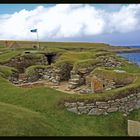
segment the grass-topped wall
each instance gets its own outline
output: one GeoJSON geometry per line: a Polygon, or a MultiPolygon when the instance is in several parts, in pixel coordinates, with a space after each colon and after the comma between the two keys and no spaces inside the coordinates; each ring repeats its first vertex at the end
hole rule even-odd
{"type": "Polygon", "coordinates": [[[4,77],[2,78],[7,78],[13,74],[13,73],[18,72],[16,69],[11,67],[0,65],[0,76],[4,77]]]}

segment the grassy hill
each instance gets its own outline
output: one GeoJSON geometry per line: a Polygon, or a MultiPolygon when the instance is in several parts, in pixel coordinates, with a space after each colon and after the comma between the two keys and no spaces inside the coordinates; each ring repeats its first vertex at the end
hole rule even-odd
{"type": "MultiPolygon", "coordinates": [[[[67,111],[60,103],[64,99],[75,96],[49,88],[45,87],[38,87],[30,89],[17,87],[5,79],[0,76],[0,136],[40,136],[38,135],[45,136],[127,136],[127,119],[133,118],[136,120],[140,120],[140,109],[133,111],[128,117],[124,117],[122,113],[114,113],[104,116],[96,116],[78,115],[67,111]]],[[[58,42],[41,42],[41,47],[45,48],[41,50],[34,50],[31,46],[32,42],[17,41],[21,44],[23,49],[19,48],[15,49],[16,50],[5,48],[3,42],[0,40],[0,45],[4,47],[0,47],[0,62],[4,62],[18,55],[23,55],[25,51],[31,51],[35,53],[47,51],[54,51],[64,53],[59,59],[61,61],[65,59],[74,61],[78,61],[87,57],[90,59],[95,57],[96,54],[100,54],[105,53],[110,50],[113,50],[112,46],[100,43],[74,43],[64,42],[66,43],[58,42]],[[75,54],[75,52],[79,52],[79,55],[75,54]]],[[[131,73],[139,73],[140,69],[132,65],[131,65],[120,68],[120,69],[127,70],[131,73]]],[[[104,94],[100,95],[87,95],[87,98],[93,98],[96,96],[107,96],[104,94]]],[[[6,75],[12,72],[8,67],[8,71],[6,71],[6,75]]],[[[1,72],[5,71],[6,67],[2,67],[1,72]]],[[[85,97],[84,95],[80,95],[81,98],[85,97]]],[[[110,95],[114,95],[111,92],[110,95]]],[[[78,68],[80,66],[77,64],[78,68]]]]}
{"type": "Polygon", "coordinates": [[[52,89],[41,87],[40,88],[28,89],[17,88],[7,81],[0,77],[0,86],[1,90],[0,95],[0,123],[2,124],[0,127],[0,135],[38,135],[63,135],[67,136],[72,135],[83,135],[98,136],[103,135],[101,136],[112,135],[110,136],[117,135],[126,135],[126,119],[119,113],[114,113],[110,115],[106,116],[93,116],[79,115],[68,112],[62,107],[58,106],[58,102],[65,97],[70,95],[52,89]],[[11,127],[6,127],[7,123],[11,127]],[[6,114],[6,119],[5,117],[6,114]]]}

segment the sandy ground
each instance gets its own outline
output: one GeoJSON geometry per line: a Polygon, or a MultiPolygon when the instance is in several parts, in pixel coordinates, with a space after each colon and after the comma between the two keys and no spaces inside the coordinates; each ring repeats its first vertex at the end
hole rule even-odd
{"type": "Polygon", "coordinates": [[[42,86],[52,88],[57,90],[60,91],[71,94],[79,94],[77,91],[73,90],[69,90],[68,87],[68,82],[66,81],[62,82],[61,81],[59,85],[55,85],[55,84],[49,81],[45,80],[38,80],[40,81],[29,83],[20,84],[16,85],[16,86],[24,88],[28,88],[41,87],[42,86]]]}

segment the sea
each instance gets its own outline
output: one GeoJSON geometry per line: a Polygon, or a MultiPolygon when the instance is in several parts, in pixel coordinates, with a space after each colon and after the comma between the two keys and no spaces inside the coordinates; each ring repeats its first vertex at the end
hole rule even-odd
{"type": "MultiPolygon", "coordinates": [[[[118,53],[117,55],[121,56],[136,64],[140,67],[140,52],[133,52],[131,53],[118,53]]],[[[140,46],[128,46],[126,47],[135,48],[140,48],[140,46]]]]}

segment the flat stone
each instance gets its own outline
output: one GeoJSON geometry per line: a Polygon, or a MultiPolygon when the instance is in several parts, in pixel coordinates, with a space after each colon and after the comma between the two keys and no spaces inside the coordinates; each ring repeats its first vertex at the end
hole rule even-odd
{"type": "Polygon", "coordinates": [[[70,90],[72,89],[69,88],[65,89],[65,91],[72,91],[70,90]]]}
{"type": "Polygon", "coordinates": [[[131,136],[140,136],[140,122],[138,121],[128,120],[128,135],[131,136]]]}
{"type": "Polygon", "coordinates": [[[113,102],[115,103],[110,103],[111,107],[115,108],[113,107],[119,107],[121,104],[117,102],[113,102]]]}
{"type": "Polygon", "coordinates": [[[133,94],[131,94],[128,96],[132,97],[135,95],[133,94]]]}
{"type": "Polygon", "coordinates": [[[108,91],[112,89],[113,88],[107,88],[104,90],[108,91]]]}
{"type": "Polygon", "coordinates": [[[109,106],[110,105],[106,102],[96,102],[96,105],[98,105],[98,108],[102,108],[107,109],[109,106]]]}
{"type": "Polygon", "coordinates": [[[137,97],[140,97],[140,93],[137,93],[137,97]]]}
{"type": "Polygon", "coordinates": [[[110,107],[112,108],[108,108],[107,112],[114,112],[118,111],[118,110],[117,106],[116,108],[114,107],[110,107]]]}
{"type": "Polygon", "coordinates": [[[82,90],[80,88],[76,88],[74,91],[76,92],[82,90]]]}
{"type": "Polygon", "coordinates": [[[102,81],[95,76],[93,76],[91,82],[91,90],[96,93],[98,92],[102,92],[104,90],[103,83],[102,81]]]}
{"type": "Polygon", "coordinates": [[[118,110],[120,112],[126,112],[126,107],[122,106],[120,106],[118,110]]]}
{"type": "Polygon", "coordinates": [[[120,102],[120,99],[115,99],[116,102],[120,102]]]}
{"type": "Polygon", "coordinates": [[[127,117],[127,114],[125,113],[122,115],[125,117],[127,117]]]}
{"type": "Polygon", "coordinates": [[[79,75],[71,75],[71,79],[78,79],[82,76],[79,75]]]}
{"type": "Polygon", "coordinates": [[[77,105],[80,106],[84,106],[84,102],[77,102],[77,105]]]}
{"type": "Polygon", "coordinates": [[[100,115],[105,113],[105,110],[104,109],[92,108],[88,114],[89,115],[100,115]]]}
{"type": "Polygon", "coordinates": [[[130,112],[134,110],[135,109],[132,108],[128,109],[128,112],[130,112]]]}
{"type": "Polygon", "coordinates": [[[78,85],[78,83],[73,82],[69,81],[69,84],[72,85],[78,85]]]}
{"type": "Polygon", "coordinates": [[[74,83],[69,83],[68,88],[73,89],[74,89],[79,86],[78,85],[76,82],[76,84],[74,83]]]}
{"type": "Polygon", "coordinates": [[[80,79],[70,79],[69,82],[79,83],[80,81],[80,79]]]}
{"type": "Polygon", "coordinates": [[[97,106],[86,106],[87,109],[90,110],[93,108],[97,108],[97,106]]]}
{"type": "Polygon", "coordinates": [[[109,100],[108,103],[114,103],[114,100],[109,100]]]}
{"type": "Polygon", "coordinates": [[[84,104],[87,106],[95,106],[95,103],[86,103],[88,104],[84,104]]]}
{"type": "Polygon", "coordinates": [[[130,97],[131,96],[127,96],[128,100],[130,97]]]}
{"type": "Polygon", "coordinates": [[[83,74],[88,73],[88,69],[86,68],[82,68],[78,71],[83,74]]]}
{"type": "Polygon", "coordinates": [[[78,112],[79,110],[80,114],[87,114],[89,110],[84,106],[82,107],[78,107],[78,112]]]}
{"type": "Polygon", "coordinates": [[[121,98],[120,101],[122,102],[126,102],[128,100],[127,97],[123,97],[125,98],[121,98]]]}
{"type": "Polygon", "coordinates": [[[79,114],[78,113],[78,111],[76,107],[72,108],[67,108],[67,110],[71,112],[79,114]]]}
{"type": "Polygon", "coordinates": [[[128,100],[132,102],[137,100],[138,97],[134,96],[133,96],[128,99],[128,100]]]}
{"type": "Polygon", "coordinates": [[[72,103],[66,102],[63,104],[67,107],[72,108],[77,106],[77,104],[76,103],[72,103]]]}
{"type": "Polygon", "coordinates": [[[48,79],[52,76],[44,75],[43,75],[44,80],[45,79],[48,79]]]}
{"type": "Polygon", "coordinates": [[[97,100],[96,105],[106,105],[108,103],[104,102],[98,102],[97,100]]]}

